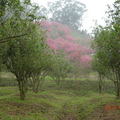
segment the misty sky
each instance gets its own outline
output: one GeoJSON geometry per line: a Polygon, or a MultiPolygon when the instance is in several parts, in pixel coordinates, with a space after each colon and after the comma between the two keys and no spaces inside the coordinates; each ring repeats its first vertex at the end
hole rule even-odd
{"type": "MultiPolygon", "coordinates": [[[[88,32],[91,32],[92,28],[95,26],[95,22],[97,19],[97,24],[103,25],[105,24],[104,21],[105,16],[105,12],[107,9],[107,4],[111,5],[114,1],[115,0],[77,0],[79,1],[85,4],[86,4],[87,10],[88,10],[85,14],[83,18],[83,26],[86,30],[87,29],[88,32]]],[[[54,0],[32,0],[32,2],[37,3],[40,5],[46,5],[48,1],[53,2],[51,1],[56,1],[54,0]]]]}

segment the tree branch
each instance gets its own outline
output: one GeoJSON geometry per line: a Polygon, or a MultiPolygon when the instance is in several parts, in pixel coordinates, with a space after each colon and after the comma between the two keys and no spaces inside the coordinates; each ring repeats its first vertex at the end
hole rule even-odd
{"type": "Polygon", "coordinates": [[[28,35],[27,33],[25,34],[19,35],[7,37],[2,39],[0,39],[0,43],[4,43],[10,41],[8,40],[17,38],[28,35]]]}

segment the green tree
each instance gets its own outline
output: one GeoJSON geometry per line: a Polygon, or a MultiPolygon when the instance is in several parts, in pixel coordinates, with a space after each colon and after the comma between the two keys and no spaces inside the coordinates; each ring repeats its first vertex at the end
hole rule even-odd
{"type": "Polygon", "coordinates": [[[99,87],[99,93],[102,93],[103,92],[103,88],[104,84],[103,81],[106,75],[107,78],[107,72],[106,67],[102,64],[101,63],[101,62],[98,56],[100,55],[96,54],[94,57],[94,58],[92,62],[93,69],[98,73],[99,80],[99,84],[98,89],[99,87]]]}
{"type": "MultiPolygon", "coordinates": [[[[22,38],[18,38],[13,41],[8,42],[8,46],[5,52],[4,51],[3,59],[4,63],[11,72],[16,76],[20,93],[20,97],[22,101],[23,100],[25,99],[25,95],[27,91],[28,87],[28,81],[31,75],[31,73],[36,69],[34,69],[38,64],[37,59],[38,61],[39,56],[41,56],[41,53],[45,47],[44,46],[44,39],[43,32],[41,32],[40,27],[39,27],[35,24],[31,23],[31,29],[33,30],[32,34],[25,36],[21,39],[22,38]]],[[[40,58],[39,60],[41,61],[40,58]]],[[[22,31],[22,28],[21,29],[22,31]]]]}
{"type": "Polygon", "coordinates": [[[95,47],[96,55],[95,54],[96,58],[97,59],[93,59],[96,61],[94,61],[98,67],[97,71],[101,72],[103,69],[104,72],[102,74],[104,73],[104,77],[105,76],[113,81],[115,85],[116,91],[116,95],[119,99],[120,97],[120,36],[119,38],[120,32],[120,0],[116,0],[113,5],[113,8],[109,8],[108,14],[109,18],[107,21],[108,22],[107,27],[98,27],[95,32],[94,49],[95,47]],[[99,63],[98,61],[99,59],[99,63]],[[101,69],[102,67],[102,70],[101,69]]]}
{"type": "Polygon", "coordinates": [[[117,33],[115,28],[113,28],[110,26],[111,27],[103,28],[99,28],[99,31],[98,29],[95,35],[94,45],[96,53],[96,58],[95,62],[98,64],[96,64],[97,66],[97,70],[100,74],[104,74],[107,78],[108,77],[108,73],[112,75],[110,79],[114,81],[116,89],[116,94],[119,98],[120,96],[120,52],[119,54],[120,46],[120,41],[118,33],[117,33]]]}
{"type": "MultiPolygon", "coordinates": [[[[37,14],[35,14],[38,9],[38,7],[37,6],[33,6],[30,1],[31,0],[21,0],[23,1],[17,0],[0,0],[0,47],[1,47],[0,51],[0,55],[3,55],[2,54],[2,53],[7,46],[6,47],[6,42],[11,41],[9,40],[14,40],[18,38],[21,38],[28,35],[28,34],[32,32],[32,29],[30,28],[31,24],[30,26],[29,22],[32,22],[39,19],[40,18],[35,15],[37,14]]],[[[0,57],[1,60],[1,56],[0,57]]]]}
{"type": "Polygon", "coordinates": [[[37,63],[37,59],[40,55],[41,56],[42,49],[46,48],[45,47],[43,40],[44,40],[43,33],[40,29],[35,23],[37,21],[44,17],[38,16],[37,12],[39,8],[38,6],[34,5],[32,5],[30,0],[1,0],[0,3],[0,48],[1,46],[0,53],[0,61],[5,64],[10,71],[16,75],[19,88],[20,92],[20,96],[22,100],[23,99],[25,98],[25,94],[27,90],[28,84],[28,79],[30,76],[30,74],[36,69],[34,69],[37,63]]]}
{"type": "Polygon", "coordinates": [[[44,45],[44,49],[41,50],[41,47],[40,49],[41,51],[36,52],[40,55],[36,56],[37,57],[35,61],[36,61],[32,71],[31,70],[30,81],[30,86],[32,87],[33,91],[33,92],[37,93],[39,91],[40,87],[42,87],[43,84],[46,76],[48,75],[50,66],[51,66],[51,57],[52,57],[49,52],[51,50],[46,46],[48,45],[44,45]]]}
{"type": "Polygon", "coordinates": [[[65,59],[65,55],[63,53],[59,52],[56,54],[57,53],[53,53],[53,55],[51,63],[54,63],[52,64],[51,65],[49,74],[51,75],[49,76],[52,76],[58,86],[61,87],[61,84],[64,79],[70,74],[68,73],[71,73],[73,65],[72,67],[72,63],[71,65],[69,61],[66,57],[65,59]]]}
{"type": "Polygon", "coordinates": [[[23,31],[18,31],[20,30],[19,29],[21,30],[21,25],[27,24],[26,23],[26,21],[32,21],[30,22],[37,20],[38,20],[39,17],[36,16],[36,11],[38,10],[38,6],[33,6],[30,1],[31,0],[21,0],[23,1],[17,0],[0,0],[0,43],[4,43],[10,40],[20,37],[26,36],[28,33],[29,35],[28,31],[30,32],[32,32],[28,30],[30,29],[25,29],[24,27],[23,31]],[[17,29],[17,32],[14,31],[17,29]]]}
{"type": "Polygon", "coordinates": [[[65,24],[74,29],[79,29],[81,26],[82,17],[84,13],[86,10],[86,8],[84,4],[80,2],[79,2],[76,0],[58,0],[53,3],[52,2],[50,3],[49,4],[49,10],[52,16],[51,15],[51,20],[54,21],[59,22],[63,24],[65,24]]]}

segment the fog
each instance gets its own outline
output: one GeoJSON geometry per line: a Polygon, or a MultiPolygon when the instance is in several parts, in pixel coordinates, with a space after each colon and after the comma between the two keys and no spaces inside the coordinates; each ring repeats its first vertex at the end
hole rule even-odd
{"type": "Polygon", "coordinates": [[[120,0],[0,0],[0,120],[120,120],[120,0]]]}
{"type": "MultiPolygon", "coordinates": [[[[105,25],[105,21],[104,20],[106,19],[105,12],[106,12],[108,8],[107,5],[112,5],[114,1],[115,0],[98,0],[100,1],[96,0],[77,0],[80,2],[85,4],[87,9],[87,12],[84,14],[83,19],[83,29],[85,29],[90,33],[92,32],[93,28],[96,24],[105,25]]],[[[39,4],[40,7],[42,5],[46,6],[48,2],[53,2],[56,0],[32,0],[33,3],[35,3],[39,4]]]]}

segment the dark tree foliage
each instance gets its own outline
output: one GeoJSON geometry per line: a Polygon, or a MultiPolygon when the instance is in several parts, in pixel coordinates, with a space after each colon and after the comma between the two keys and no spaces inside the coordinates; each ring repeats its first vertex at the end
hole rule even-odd
{"type": "MultiPolygon", "coordinates": [[[[31,22],[37,20],[38,20],[39,17],[35,16],[37,15],[35,14],[38,9],[38,7],[37,6],[33,6],[30,1],[31,0],[21,0],[23,1],[17,0],[0,0],[0,44],[3,43],[4,43],[10,40],[17,38],[26,36],[28,33],[28,29],[23,29],[23,31],[19,31],[20,28],[21,30],[21,25],[27,24],[25,23],[29,21],[31,22]],[[15,31],[17,29],[18,31],[16,32],[12,32],[15,31]]],[[[30,30],[29,32],[31,32],[30,30]]]]}
{"type": "Polygon", "coordinates": [[[38,6],[34,5],[31,4],[30,0],[1,0],[0,3],[0,48],[1,46],[0,53],[0,62],[6,65],[8,70],[14,74],[16,76],[20,93],[20,97],[23,101],[25,98],[25,97],[28,87],[28,79],[33,71],[35,70],[35,65],[36,67],[38,63],[37,61],[35,62],[36,59],[40,59],[38,60],[41,61],[40,58],[44,48],[45,48],[45,46],[43,42],[44,40],[44,35],[41,29],[40,30],[40,26],[36,25],[35,22],[41,18],[43,18],[38,16],[37,15],[38,6]]]}

